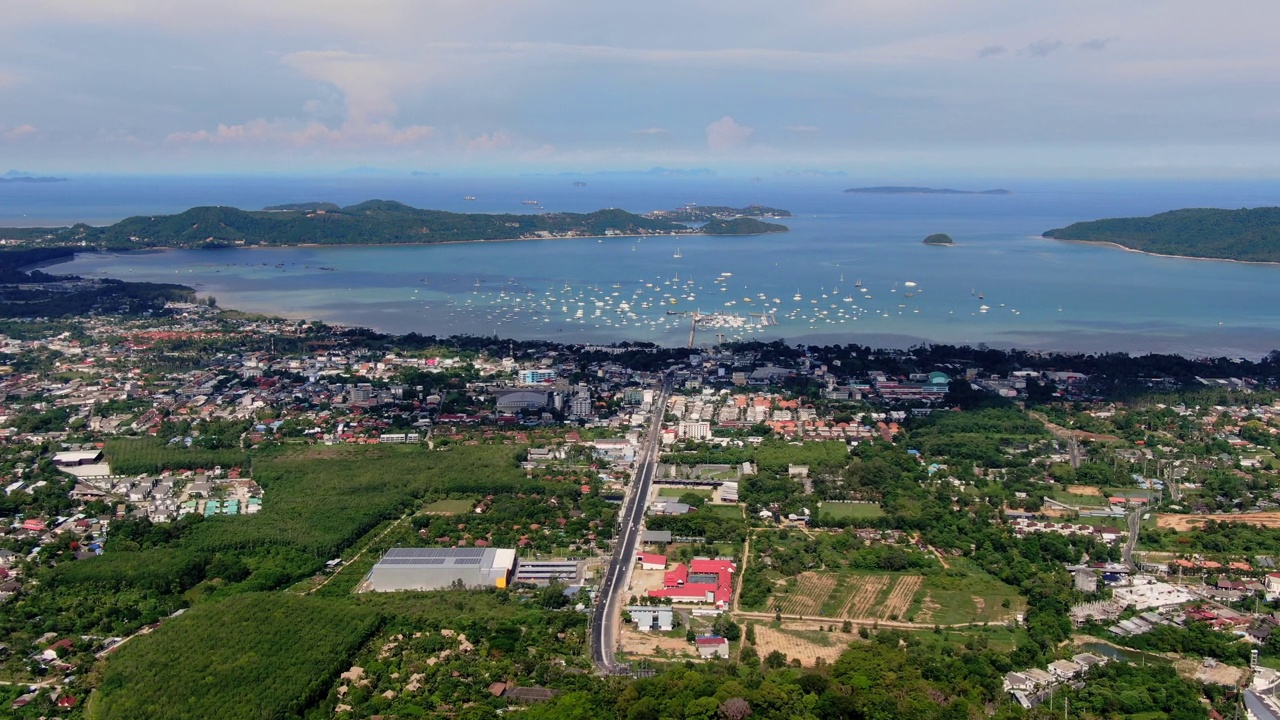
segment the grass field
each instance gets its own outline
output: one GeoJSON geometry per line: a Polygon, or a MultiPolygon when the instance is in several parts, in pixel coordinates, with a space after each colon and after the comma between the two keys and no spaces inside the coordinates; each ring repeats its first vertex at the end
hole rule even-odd
{"type": "Polygon", "coordinates": [[[952,569],[926,575],[922,587],[908,612],[917,622],[942,624],[977,623],[989,622],[1002,623],[1012,618],[1015,613],[1025,612],[1025,602],[1016,589],[987,574],[962,557],[950,561],[952,569]]]}
{"type": "Polygon", "coordinates": [[[834,519],[870,519],[882,517],[886,514],[878,504],[864,503],[823,503],[818,512],[819,516],[828,516],[834,519]]]}
{"type": "Polygon", "coordinates": [[[714,493],[711,489],[697,488],[667,487],[659,487],[658,494],[661,497],[679,497],[686,494],[693,494],[706,499],[710,499],[714,493]]]}
{"type": "Polygon", "coordinates": [[[736,505],[707,504],[698,512],[708,512],[718,516],[732,518],[742,518],[742,508],[736,505]]]}
{"type": "Polygon", "coordinates": [[[424,513],[453,514],[459,514],[469,512],[475,504],[475,500],[465,499],[447,499],[435,501],[426,505],[420,511],[424,513]]]}

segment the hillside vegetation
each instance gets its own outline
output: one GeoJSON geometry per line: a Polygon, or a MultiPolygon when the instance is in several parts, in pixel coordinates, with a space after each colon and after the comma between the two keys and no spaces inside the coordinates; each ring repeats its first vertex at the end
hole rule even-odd
{"type": "Polygon", "coordinates": [[[1280,262],[1280,206],[1235,210],[1213,209],[1181,209],[1147,217],[1117,218],[1075,223],[1064,228],[1052,229],[1042,235],[1047,238],[1093,242],[1108,242],[1144,252],[1192,257],[1267,262],[1280,262]]]}
{"type": "Polygon", "coordinates": [[[707,222],[701,229],[703,233],[711,235],[747,235],[783,232],[789,231],[786,226],[774,223],[770,223],[751,218],[741,217],[728,220],[715,219],[707,222]]]}
{"type": "Polygon", "coordinates": [[[165,623],[163,631],[135,639],[113,653],[104,674],[93,716],[99,720],[173,719],[253,719],[297,716],[327,693],[329,682],[345,667],[346,660],[381,624],[379,613],[346,602],[278,594],[245,594],[222,602],[202,605],[165,623]]]}
{"type": "MultiPolygon", "coordinates": [[[[0,237],[56,245],[79,244],[116,249],[160,247],[211,248],[245,245],[325,245],[429,243],[492,240],[531,239],[540,237],[692,233],[688,226],[665,219],[646,217],[618,209],[605,209],[587,213],[497,214],[461,213],[419,209],[395,201],[373,200],[341,208],[325,203],[308,203],[273,207],[260,212],[221,206],[196,207],[174,215],[134,216],[109,226],[95,227],[83,224],[55,229],[0,228],[0,237]]],[[[741,218],[728,221],[711,221],[707,234],[743,234],[784,231],[785,227],[741,218]]]]}

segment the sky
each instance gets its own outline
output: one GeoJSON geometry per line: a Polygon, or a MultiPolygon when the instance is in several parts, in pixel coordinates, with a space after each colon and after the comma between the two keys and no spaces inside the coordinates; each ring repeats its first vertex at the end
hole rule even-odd
{"type": "Polygon", "coordinates": [[[1280,23],[1280,2],[1261,0],[655,0],[628,3],[583,0],[0,0],[0,168],[62,173],[320,173],[360,166],[403,171],[501,173],[614,170],[652,167],[707,168],[726,173],[843,172],[858,176],[1275,177],[1280,169],[1280,55],[1273,36],[1280,23]]]}

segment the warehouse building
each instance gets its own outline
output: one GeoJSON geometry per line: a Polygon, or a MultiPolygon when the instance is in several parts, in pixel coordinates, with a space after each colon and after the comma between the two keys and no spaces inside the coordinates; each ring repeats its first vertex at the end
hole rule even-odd
{"type": "Polygon", "coordinates": [[[545,586],[555,582],[570,585],[582,583],[581,563],[572,560],[530,561],[521,560],[517,565],[513,582],[545,586]]]}
{"type": "Polygon", "coordinates": [[[508,586],[516,561],[516,550],[491,548],[391,548],[376,564],[362,583],[363,590],[383,592],[388,591],[449,589],[460,584],[466,588],[491,587],[504,588],[508,586]]]}

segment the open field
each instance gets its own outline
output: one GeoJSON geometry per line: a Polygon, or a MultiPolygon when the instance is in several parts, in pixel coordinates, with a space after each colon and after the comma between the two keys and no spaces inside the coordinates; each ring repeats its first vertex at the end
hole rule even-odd
{"type": "Polygon", "coordinates": [[[661,633],[636,631],[631,624],[626,624],[620,634],[620,641],[621,651],[626,654],[649,658],[660,657],[696,657],[694,646],[682,637],[672,637],[661,633]]]}
{"type": "Polygon", "coordinates": [[[918,575],[908,575],[898,579],[893,586],[888,597],[881,608],[881,617],[888,618],[900,618],[904,617],[918,591],[923,583],[923,577],[918,575]]]}
{"type": "Polygon", "coordinates": [[[1100,488],[1092,486],[1076,485],[1071,485],[1066,487],[1066,491],[1070,494],[1088,496],[1097,496],[1101,497],[1103,494],[1100,488]]]}
{"type": "Polygon", "coordinates": [[[835,588],[838,580],[838,576],[827,573],[804,572],[797,576],[798,586],[795,591],[789,594],[781,604],[782,612],[786,614],[799,615],[818,615],[827,599],[835,588]]]}
{"type": "Polygon", "coordinates": [[[922,575],[818,572],[809,571],[796,576],[794,590],[773,595],[774,606],[781,608],[783,614],[864,620],[903,619],[919,593],[924,581],[922,575]]]}
{"type": "Polygon", "coordinates": [[[1025,612],[1025,600],[1019,596],[1017,589],[990,576],[963,558],[954,558],[952,569],[940,573],[925,575],[921,589],[907,614],[918,623],[958,624],[963,623],[1002,623],[1012,619],[1016,613],[1025,612]]]}
{"type": "Polygon", "coordinates": [[[867,519],[883,517],[885,513],[878,504],[870,503],[828,503],[822,504],[818,511],[819,516],[829,516],[834,519],[867,519]]]}
{"type": "Polygon", "coordinates": [[[743,517],[742,509],[739,505],[707,504],[698,512],[707,512],[722,517],[739,519],[743,517]]]}
{"type": "Polygon", "coordinates": [[[1209,521],[1250,524],[1271,528],[1280,527],[1280,512],[1264,512],[1260,513],[1191,515],[1175,514],[1156,514],[1158,528],[1170,528],[1180,531],[1184,531],[1198,527],[1209,521]]]}
{"type": "Polygon", "coordinates": [[[659,589],[663,587],[665,571],[661,570],[642,570],[638,565],[632,570],[631,581],[626,599],[629,600],[630,595],[641,596],[645,595],[647,590],[654,589],[659,589]]]}
{"type": "Polygon", "coordinates": [[[780,628],[759,624],[755,626],[756,645],[759,655],[763,657],[776,650],[786,655],[789,660],[795,658],[800,660],[803,665],[811,667],[819,656],[829,663],[833,662],[840,656],[856,636],[838,632],[826,632],[823,626],[811,623],[789,622],[780,628]]]}
{"type": "Polygon", "coordinates": [[[855,582],[844,588],[847,592],[843,593],[844,600],[835,614],[836,617],[858,618],[868,617],[882,591],[888,586],[890,578],[884,575],[867,575],[861,577],[863,582],[855,582]]]}
{"type": "Polygon", "coordinates": [[[425,505],[420,512],[431,514],[457,514],[466,513],[470,511],[474,505],[474,501],[467,499],[447,499],[436,501],[425,505]]]}
{"type": "Polygon", "coordinates": [[[1075,506],[1082,506],[1103,508],[1108,506],[1106,499],[1097,488],[1085,488],[1096,492],[1088,493],[1074,493],[1070,489],[1084,486],[1071,486],[1066,489],[1055,488],[1048,493],[1048,497],[1060,502],[1075,506]]]}
{"type": "Polygon", "coordinates": [[[704,488],[692,488],[663,486],[658,489],[658,497],[670,497],[677,498],[686,494],[693,494],[706,499],[710,499],[713,494],[713,490],[704,488]]]}

